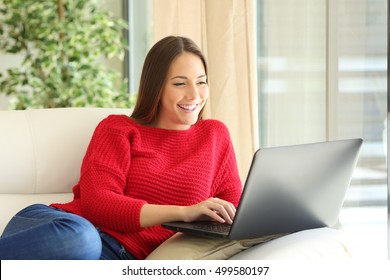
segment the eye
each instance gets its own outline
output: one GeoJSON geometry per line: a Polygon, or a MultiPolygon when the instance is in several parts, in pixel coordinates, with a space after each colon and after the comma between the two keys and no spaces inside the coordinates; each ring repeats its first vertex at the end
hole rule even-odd
{"type": "Polygon", "coordinates": [[[199,81],[198,84],[201,85],[205,85],[208,83],[205,81],[199,81]]]}
{"type": "Polygon", "coordinates": [[[173,84],[175,86],[183,86],[186,84],[183,82],[178,82],[173,84]]]}

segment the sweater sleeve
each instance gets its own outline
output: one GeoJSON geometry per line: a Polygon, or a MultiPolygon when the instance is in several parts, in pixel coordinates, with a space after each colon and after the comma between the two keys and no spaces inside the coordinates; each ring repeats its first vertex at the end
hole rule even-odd
{"type": "Polygon", "coordinates": [[[82,164],[80,180],[80,202],[83,215],[98,227],[107,228],[117,231],[128,232],[136,232],[142,230],[140,223],[140,213],[142,206],[147,202],[124,195],[124,191],[126,184],[126,180],[131,161],[131,147],[128,132],[108,126],[104,120],[96,129],[93,136],[82,164]]]}
{"type": "Polygon", "coordinates": [[[222,159],[215,179],[213,185],[213,196],[223,199],[232,203],[237,207],[241,196],[242,190],[242,183],[239,175],[236,158],[233,146],[230,137],[230,135],[227,129],[220,135],[224,135],[224,141],[220,141],[225,144],[225,152],[221,154],[222,159]]]}

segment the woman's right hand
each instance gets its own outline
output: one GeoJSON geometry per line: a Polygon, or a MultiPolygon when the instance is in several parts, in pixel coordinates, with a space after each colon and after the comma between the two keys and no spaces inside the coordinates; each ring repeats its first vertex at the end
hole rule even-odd
{"type": "Polygon", "coordinates": [[[222,223],[226,223],[231,224],[233,221],[236,211],[236,210],[233,204],[227,201],[217,198],[210,198],[206,200],[194,205],[188,206],[184,206],[181,208],[182,220],[186,222],[200,221],[207,220],[214,220],[222,223]]]}

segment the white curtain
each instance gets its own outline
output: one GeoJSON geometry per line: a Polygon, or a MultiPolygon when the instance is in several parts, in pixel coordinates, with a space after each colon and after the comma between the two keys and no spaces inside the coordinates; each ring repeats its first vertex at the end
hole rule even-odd
{"type": "Polygon", "coordinates": [[[258,131],[256,75],[255,32],[255,14],[254,1],[248,0],[154,0],[154,37],[155,41],[169,35],[179,35],[192,38],[201,48],[207,58],[209,70],[208,76],[210,84],[210,96],[205,113],[206,118],[213,118],[223,121],[229,128],[235,149],[241,178],[245,180],[253,154],[258,147],[258,131]]]}

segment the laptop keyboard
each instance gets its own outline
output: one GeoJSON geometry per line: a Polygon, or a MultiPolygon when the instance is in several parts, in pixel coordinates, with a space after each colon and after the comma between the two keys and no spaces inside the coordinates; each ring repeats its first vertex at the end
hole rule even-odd
{"type": "Polygon", "coordinates": [[[208,231],[216,232],[221,233],[229,233],[231,228],[231,225],[226,223],[210,222],[203,222],[205,223],[200,222],[198,223],[194,223],[194,227],[197,229],[208,231]]]}

